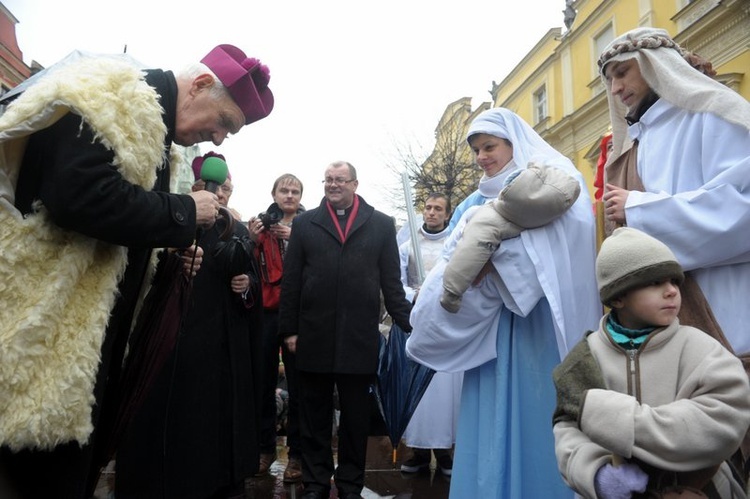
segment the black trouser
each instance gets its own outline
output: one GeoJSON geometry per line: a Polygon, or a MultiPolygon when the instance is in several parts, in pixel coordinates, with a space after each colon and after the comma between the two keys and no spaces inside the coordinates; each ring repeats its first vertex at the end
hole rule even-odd
{"type": "Polygon", "coordinates": [[[288,399],[287,445],[289,449],[287,454],[291,457],[299,457],[300,453],[299,430],[299,404],[296,375],[296,356],[289,352],[283,340],[278,335],[278,311],[272,310],[264,310],[263,321],[263,360],[261,414],[260,447],[260,452],[264,454],[274,454],[276,447],[276,435],[277,409],[275,391],[278,383],[279,367],[279,347],[281,349],[287,383],[288,399]]]}
{"type": "Polygon", "coordinates": [[[319,373],[298,371],[300,429],[303,471],[303,480],[306,490],[317,490],[326,493],[330,488],[330,480],[334,472],[331,444],[333,413],[333,398],[334,384],[337,388],[341,413],[338,431],[338,466],[335,471],[335,481],[340,497],[350,493],[360,493],[364,485],[366,454],[370,422],[370,399],[369,390],[375,375],[319,373]]]}

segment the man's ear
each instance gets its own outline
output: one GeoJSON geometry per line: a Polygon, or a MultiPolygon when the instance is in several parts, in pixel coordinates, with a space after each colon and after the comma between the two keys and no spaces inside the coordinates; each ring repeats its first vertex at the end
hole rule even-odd
{"type": "Polygon", "coordinates": [[[215,82],[215,78],[211,74],[205,73],[194,78],[191,87],[191,93],[196,93],[202,90],[208,89],[213,86],[215,82]]]}

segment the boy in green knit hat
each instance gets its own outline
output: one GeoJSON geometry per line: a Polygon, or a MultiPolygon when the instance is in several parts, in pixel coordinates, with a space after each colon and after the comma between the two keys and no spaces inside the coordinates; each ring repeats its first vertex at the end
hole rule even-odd
{"type": "Polygon", "coordinates": [[[632,228],[623,227],[614,231],[603,243],[596,262],[596,275],[602,303],[612,310],[601,319],[599,330],[588,333],[553,372],[558,401],[553,421],[559,470],[568,485],[580,495],[590,498],[628,498],[645,491],[688,490],[707,494],[699,497],[746,497],[743,486],[735,480],[727,461],[738,448],[750,424],[750,384],[739,359],[703,331],[679,324],[677,317],[681,304],[680,285],[684,278],[682,268],[669,248],[651,236],[632,228]]]}

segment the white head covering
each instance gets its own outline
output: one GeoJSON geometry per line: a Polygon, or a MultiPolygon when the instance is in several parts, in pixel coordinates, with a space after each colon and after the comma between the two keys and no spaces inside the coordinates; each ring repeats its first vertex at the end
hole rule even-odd
{"type": "Polygon", "coordinates": [[[519,168],[525,169],[531,162],[551,166],[575,170],[571,161],[552,147],[523,120],[516,113],[504,108],[493,108],[480,113],[470,124],[467,136],[467,141],[475,134],[482,133],[509,140],[513,148],[513,158],[498,174],[490,178],[485,175],[480,179],[479,190],[483,196],[493,198],[497,196],[504,185],[504,181],[509,173],[519,168]]]}
{"type": "Polygon", "coordinates": [[[627,131],[628,126],[624,118],[627,113],[627,107],[617,98],[612,96],[611,86],[603,75],[607,63],[635,59],[639,66],[641,74],[648,85],[659,97],[675,106],[695,112],[707,112],[750,130],[750,103],[741,96],[724,85],[694,69],[684,58],[687,54],[668,34],[665,30],[649,27],[641,27],[630,31],[613,40],[603,51],[598,62],[602,79],[606,87],[613,133],[613,150],[610,156],[610,161],[615,159],[624,151],[630,148],[631,144],[627,131]]]}
{"type": "Polygon", "coordinates": [[[536,160],[539,156],[548,162],[552,159],[569,160],[551,146],[529,125],[515,113],[505,108],[492,108],[481,113],[471,122],[467,135],[467,142],[473,135],[482,133],[509,140],[513,147],[513,159],[520,168],[526,168],[531,160],[536,160]]]}

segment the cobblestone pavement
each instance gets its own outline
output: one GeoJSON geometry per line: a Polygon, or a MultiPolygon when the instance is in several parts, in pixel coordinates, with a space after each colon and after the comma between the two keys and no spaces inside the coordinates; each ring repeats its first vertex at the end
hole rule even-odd
{"type": "MultiPolygon", "coordinates": [[[[397,450],[394,465],[392,447],[388,437],[369,437],[365,481],[365,488],[362,492],[363,499],[448,499],[450,479],[434,468],[434,461],[430,473],[407,474],[399,472],[401,463],[410,457],[410,451],[401,444],[397,450]]],[[[302,484],[283,484],[283,473],[287,463],[286,449],[282,437],[277,448],[278,458],[269,471],[269,475],[248,479],[245,486],[245,494],[234,499],[296,499],[302,496],[302,484]]],[[[95,496],[96,499],[116,499],[110,493],[114,478],[114,472],[105,469],[95,496]]],[[[330,499],[338,498],[333,484],[330,499]]]]}

